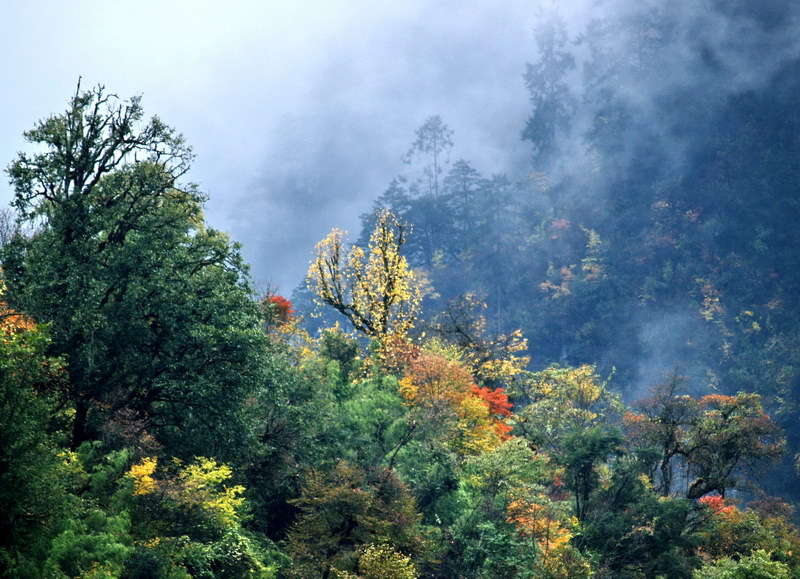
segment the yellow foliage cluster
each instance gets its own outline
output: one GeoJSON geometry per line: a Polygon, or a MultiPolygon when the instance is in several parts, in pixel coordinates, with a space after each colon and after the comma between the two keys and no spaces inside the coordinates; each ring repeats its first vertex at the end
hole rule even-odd
{"type": "MultiPolygon", "coordinates": [[[[521,375],[530,362],[530,357],[525,353],[527,349],[527,341],[519,329],[508,334],[494,335],[488,330],[486,316],[487,304],[475,294],[469,293],[450,304],[445,312],[435,320],[434,327],[437,333],[448,337],[452,351],[444,354],[451,359],[457,359],[463,362],[482,385],[508,385],[521,375]]],[[[435,348],[442,349],[441,345],[434,342],[427,345],[428,349],[435,348]]]]}
{"type": "Polygon", "coordinates": [[[606,382],[599,378],[594,367],[590,365],[583,365],[576,367],[568,367],[552,366],[542,371],[530,375],[525,386],[525,392],[531,403],[547,402],[558,407],[564,418],[569,418],[571,422],[586,424],[590,423],[598,417],[596,407],[606,393],[606,382]]]}
{"type": "Polygon", "coordinates": [[[544,558],[555,555],[567,546],[573,535],[570,527],[576,526],[577,521],[573,519],[563,521],[554,516],[546,498],[542,496],[542,502],[526,499],[513,500],[507,507],[507,516],[508,522],[514,524],[521,535],[535,540],[544,558]]]}
{"type": "Polygon", "coordinates": [[[572,292],[570,286],[575,277],[574,270],[576,266],[562,266],[559,271],[560,283],[556,283],[552,280],[556,277],[555,268],[552,264],[548,267],[547,274],[547,280],[539,284],[540,290],[546,293],[549,293],[550,297],[558,299],[570,295],[572,292]]]}
{"type": "Polygon", "coordinates": [[[514,384],[514,396],[522,408],[515,413],[514,426],[516,433],[525,436],[535,447],[550,447],[565,434],[574,430],[592,428],[607,418],[623,411],[623,404],[619,396],[607,389],[608,380],[600,377],[593,366],[563,367],[555,364],[543,370],[528,373],[514,384]]]}
{"type": "Polygon", "coordinates": [[[332,306],[348,318],[356,329],[371,337],[381,339],[391,334],[403,336],[411,329],[418,313],[421,300],[421,293],[415,281],[415,277],[400,249],[405,242],[406,226],[390,211],[384,210],[379,213],[367,250],[357,246],[345,247],[343,230],[335,229],[315,246],[315,257],[311,261],[308,277],[309,287],[321,302],[332,306]]]}
{"type": "Polygon", "coordinates": [[[590,566],[579,558],[574,557],[574,548],[569,544],[579,523],[576,518],[558,513],[553,507],[553,503],[545,496],[530,498],[521,498],[511,501],[506,510],[508,522],[514,525],[521,536],[531,539],[536,543],[541,557],[540,565],[546,576],[563,578],[589,576],[591,572],[590,566]]]}
{"type": "Polygon", "coordinates": [[[602,280],[606,275],[604,266],[599,256],[599,252],[602,242],[600,237],[595,230],[584,227],[580,227],[587,237],[586,250],[586,256],[581,261],[581,270],[583,274],[583,282],[602,280]]]}
{"type": "Polygon", "coordinates": [[[466,362],[472,369],[475,375],[480,381],[491,384],[510,384],[523,372],[530,362],[530,356],[521,353],[527,351],[527,341],[520,330],[516,330],[508,334],[499,336],[488,343],[484,353],[478,352],[469,352],[465,353],[466,362]]]}
{"type": "Polygon", "coordinates": [[[713,283],[705,279],[699,278],[695,280],[701,287],[701,291],[703,298],[702,306],[699,312],[706,321],[713,321],[721,316],[724,312],[720,299],[720,292],[714,287],[713,283]]]}
{"type": "Polygon", "coordinates": [[[158,460],[154,457],[145,457],[130,467],[127,475],[133,482],[133,496],[144,496],[160,490],[168,497],[179,505],[199,508],[215,521],[227,528],[232,527],[239,523],[239,515],[244,503],[244,487],[239,485],[229,486],[224,484],[233,477],[232,469],[227,465],[218,463],[213,459],[197,457],[192,464],[185,466],[178,459],[174,459],[175,465],[180,469],[177,476],[165,475],[161,481],[153,477],[158,467],[158,460]]]}
{"type": "Polygon", "coordinates": [[[470,454],[478,454],[491,451],[498,447],[506,438],[503,431],[497,428],[498,420],[492,416],[488,407],[483,400],[474,396],[464,398],[458,408],[459,420],[457,427],[458,432],[457,445],[461,451],[470,454]]]}
{"type": "Polygon", "coordinates": [[[157,481],[152,477],[157,467],[157,458],[153,457],[144,457],[141,461],[131,466],[128,475],[133,481],[133,495],[137,496],[149,494],[153,492],[157,489],[157,481]]]}
{"type": "Polygon", "coordinates": [[[338,579],[416,579],[418,575],[414,564],[410,557],[394,550],[390,545],[384,544],[377,545],[371,544],[359,550],[358,567],[360,573],[356,574],[331,568],[332,576],[338,579]]]}
{"type": "Polygon", "coordinates": [[[312,339],[303,325],[303,316],[294,316],[284,322],[278,323],[266,328],[267,332],[272,339],[281,342],[291,344],[301,349],[308,346],[312,343],[312,339]]]}
{"type": "Polygon", "coordinates": [[[184,468],[177,479],[181,490],[180,501],[189,504],[197,505],[225,526],[231,526],[239,522],[239,512],[244,503],[244,487],[239,485],[228,487],[224,483],[233,477],[232,469],[228,465],[218,464],[215,460],[202,457],[198,457],[194,463],[184,468]]]}

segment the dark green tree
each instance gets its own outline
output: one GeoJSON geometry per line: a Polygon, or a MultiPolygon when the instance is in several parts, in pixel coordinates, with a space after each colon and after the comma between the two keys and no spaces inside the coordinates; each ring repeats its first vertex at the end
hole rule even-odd
{"type": "Polygon", "coordinates": [[[569,130],[575,107],[575,100],[567,83],[566,76],[575,66],[575,58],[565,50],[568,39],[565,24],[558,15],[554,14],[545,18],[536,30],[536,42],[539,58],[535,63],[527,65],[524,80],[530,96],[532,110],[522,134],[523,139],[531,141],[534,146],[534,157],[540,161],[548,161],[557,151],[556,142],[559,132],[569,130]]]}
{"type": "MultiPolygon", "coordinates": [[[[0,576],[29,577],[41,576],[38,562],[46,556],[53,536],[52,530],[64,516],[68,501],[66,495],[73,475],[72,460],[63,454],[59,445],[63,437],[64,413],[58,409],[58,392],[66,385],[63,361],[45,356],[48,341],[46,332],[10,310],[0,300],[0,576]]],[[[0,299],[2,299],[2,281],[0,281],[0,299]]]]}
{"type": "Polygon", "coordinates": [[[193,185],[181,187],[177,181],[188,169],[192,154],[181,137],[155,117],[145,123],[139,97],[123,102],[100,87],[85,92],[79,86],[65,113],[39,121],[25,136],[40,152],[20,155],[7,169],[16,193],[14,203],[24,220],[37,223],[37,232],[28,238],[17,237],[3,249],[9,303],[51,326],[53,353],[65,356],[72,383],[67,398],[75,408],[72,447],[103,433],[149,430],[179,455],[229,456],[247,440],[243,402],[262,382],[262,336],[239,249],[226,235],[205,226],[202,211],[203,197],[193,185]]]}

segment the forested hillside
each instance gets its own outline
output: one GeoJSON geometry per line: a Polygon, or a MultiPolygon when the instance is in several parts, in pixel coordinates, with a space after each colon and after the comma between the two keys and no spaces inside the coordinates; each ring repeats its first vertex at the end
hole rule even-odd
{"type": "Polygon", "coordinates": [[[476,161],[450,158],[459,133],[441,116],[430,116],[399,153],[410,169],[389,183],[353,239],[336,227],[312,249],[306,282],[288,299],[272,290],[257,292],[235,241],[206,223],[200,187],[186,182],[193,154],[181,135],[157,117],[147,118],[139,98],[121,99],[101,87],[78,87],[64,112],[46,117],[24,135],[30,145],[6,169],[16,196],[0,230],[0,576],[15,578],[489,578],[675,578],[800,577],[800,533],[795,525],[800,451],[800,277],[794,229],[798,221],[800,60],[795,6],[779,3],[707,2],[706,12],[660,3],[619,3],[577,32],[553,14],[540,16],[537,47],[524,74],[532,111],[519,136],[531,145],[530,165],[518,175],[481,174],[476,161]],[[743,36],[735,47],[706,25],[709,11],[743,36]]]}
{"type": "MultiPolygon", "coordinates": [[[[406,255],[431,286],[425,316],[435,325],[441,312],[457,310],[476,296],[488,305],[486,316],[494,332],[523,331],[536,370],[551,364],[594,364],[604,376],[613,374],[613,389],[632,402],[674,372],[686,378],[686,386],[693,394],[759,392],[784,428],[794,452],[800,451],[798,411],[800,284],[795,226],[800,216],[800,117],[800,56],[797,39],[797,11],[787,1],[756,8],[752,3],[711,3],[709,11],[743,36],[737,45],[723,44],[718,30],[707,27],[711,14],[653,1],[632,6],[619,2],[608,18],[592,21],[572,39],[557,14],[542,22],[537,32],[538,59],[532,60],[523,76],[531,99],[531,114],[520,135],[531,144],[531,170],[519,175],[482,175],[476,168],[482,160],[449,159],[457,133],[437,115],[421,126],[405,159],[415,169],[397,177],[375,203],[376,209],[389,208],[412,227],[406,255]]],[[[364,244],[375,218],[367,213],[360,239],[364,244]]],[[[785,479],[784,493],[798,488],[797,481],[785,479]]]]}

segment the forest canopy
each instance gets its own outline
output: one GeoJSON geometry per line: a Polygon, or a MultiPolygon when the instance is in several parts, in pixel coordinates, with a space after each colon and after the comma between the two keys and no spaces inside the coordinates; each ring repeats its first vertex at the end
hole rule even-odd
{"type": "MultiPolygon", "coordinates": [[[[677,7],[645,2],[596,21],[575,37],[557,15],[542,16],[530,64],[521,72],[532,112],[518,133],[531,147],[530,165],[521,175],[483,175],[470,160],[449,158],[458,132],[434,114],[415,131],[403,160],[415,170],[392,179],[352,241],[335,225],[310,254],[308,279],[290,296],[255,289],[238,244],[206,223],[200,186],[184,182],[194,156],[181,135],[157,117],[146,118],[140,97],[123,100],[101,86],[77,87],[64,112],[45,117],[23,136],[32,146],[6,169],[15,195],[0,229],[0,576],[19,578],[292,578],[518,577],[522,578],[793,577],[800,575],[800,533],[797,526],[800,394],[798,252],[791,233],[797,220],[799,53],[771,60],[764,83],[725,83],[709,92],[708,81],[733,74],[713,44],[693,44],[685,55],[693,63],[717,63],[678,80],[666,73],[671,54],[696,24],[677,7]],[[652,98],[652,111],[636,105],[633,88],[652,98]]],[[[777,41],[779,24],[767,9],[736,2],[727,17],[777,41]]],[[[773,10],[793,15],[788,1],[773,10]]]]}

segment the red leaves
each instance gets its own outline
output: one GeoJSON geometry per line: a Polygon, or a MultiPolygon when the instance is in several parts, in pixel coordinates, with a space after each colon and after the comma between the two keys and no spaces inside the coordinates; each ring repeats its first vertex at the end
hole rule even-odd
{"type": "Polygon", "coordinates": [[[293,304],[285,298],[279,295],[275,295],[270,298],[270,302],[275,312],[275,318],[282,322],[288,322],[293,317],[294,313],[293,304]]]}
{"type": "Polygon", "coordinates": [[[551,221],[547,229],[551,240],[556,240],[560,238],[566,232],[571,228],[571,224],[570,220],[563,218],[556,218],[551,221]]]}
{"type": "Polygon", "coordinates": [[[715,515],[726,515],[735,511],[736,507],[727,503],[725,498],[719,495],[707,495],[699,499],[699,503],[707,508],[715,515]]]}
{"type": "Polygon", "coordinates": [[[510,437],[511,426],[505,422],[511,415],[512,406],[502,387],[493,389],[476,385],[472,374],[462,362],[422,350],[408,363],[405,374],[399,383],[400,392],[410,405],[424,412],[434,412],[449,408],[457,418],[458,424],[456,428],[460,434],[459,443],[472,452],[479,450],[488,450],[510,437]]]}
{"type": "Polygon", "coordinates": [[[273,295],[264,298],[261,302],[261,307],[266,319],[267,325],[277,325],[289,323],[293,318],[295,313],[292,303],[281,295],[273,295]]]}
{"type": "Polygon", "coordinates": [[[493,415],[505,417],[510,417],[512,405],[509,401],[507,396],[502,388],[497,388],[492,390],[487,387],[479,387],[474,384],[472,388],[473,394],[485,402],[493,415]]]}

